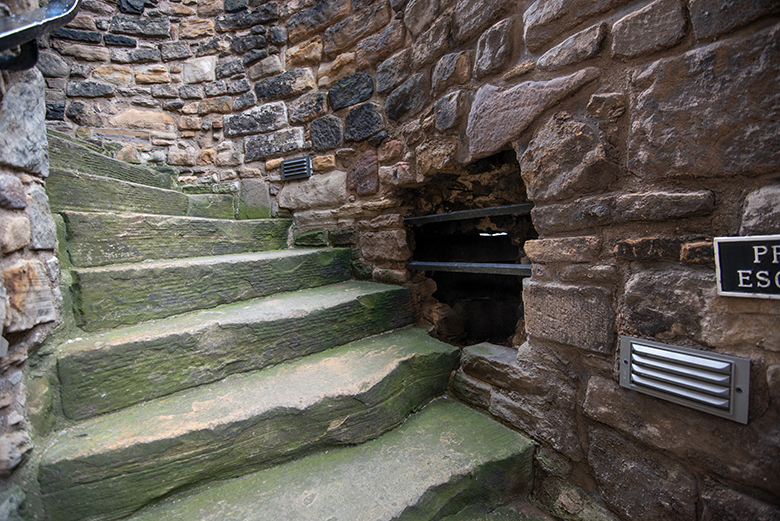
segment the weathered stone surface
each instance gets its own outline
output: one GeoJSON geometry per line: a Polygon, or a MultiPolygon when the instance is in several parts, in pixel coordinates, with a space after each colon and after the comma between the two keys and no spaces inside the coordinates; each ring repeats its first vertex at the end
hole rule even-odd
{"type": "Polygon", "coordinates": [[[131,67],[111,64],[105,64],[107,65],[102,65],[93,70],[92,74],[97,79],[116,85],[130,85],[133,81],[133,71],[131,67]]]}
{"type": "Polygon", "coordinates": [[[52,290],[43,263],[36,260],[20,260],[2,271],[4,283],[8,296],[8,305],[6,309],[5,332],[12,332],[28,330],[37,324],[55,321],[56,315],[52,290]]]}
{"type": "Polygon", "coordinates": [[[252,49],[244,54],[242,58],[243,63],[245,67],[249,67],[261,60],[263,60],[268,57],[269,53],[269,49],[252,49]]]}
{"type": "Polygon", "coordinates": [[[220,54],[228,51],[230,47],[230,42],[227,37],[221,36],[223,37],[217,37],[199,44],[195,51],[196,56],[202,56],[220,54]]]}
{"type": "Polygon", "coordinates": [[[523,16],[525,41],[528,48],[535,52],[540,50],[547,43],[560,35],[573,28],[592,16],[600,14],[628,3],[628,0],[563,0],[556,2],[552,2],[545,0],[537,0],[526,10],[523,16]]]}
{"type": "Polygon", "coordinates": [[[412,45],[411,62],[413,69],[417,70],[441,56],[449,47],[449,40],[451,21],[452,16],[448,13],[439,18],[430,29],[418,37],[414,44],[412,45]]]}
{"type": "Polygon", "coordinates": [[[123,63],[149,63],[159,61],[161,57],[160,52],[157,48],[145,48],[129,49],[111,49],[110,53],[112,62],[123,63]]]}
{"type": "Polygon", "coordinates": [[[310,69],[297,68],[262,80],[255,84],[255,91],[258,101],[270,101],[300,95],[316,86],[313,75],[310,69]]]}
{"type": "Polygon", "coordinates": [[[343,108],[363,102],[371,98],[374,88],[373,80],[370,75],[363,73],[357,73],[348,76],[336,82],[330,90],[328,94],[330,105],[333,111],[337,111],[343,108]]]}
{"type": "MultiPolygon", "coordinates": [[[[32,450],[34,446],[28,432],[22,431],[17,431],[4,434],[0,436],[0,473],[7,475],[19,465],[27,453],[32,450]]],[[[17,486],[4,491],[3,504],[4,509],[10,516],[8,517],[9,521],[15,519],[22,519],[22,517],[16,516],[19,507],[23,507],[25,493],[17,486]],[[5,493],[10,493],[7,497],[5,493]]]]}
{"type": "Polygon", "coordinates": [[[606,146],[600,139],[597,132],[585,124],[572,119],[570,114],[562,112],[553,116],[536,134],[521,157],[521,171],[531,200],[540,202],[566,199],[583,194],[601,191],[614,180],[618,172],[618,166],[607,157],[606,146]]]}
{"type": "Polygon", "coordinates": [[[88,98],[105,97],[109,97],[113,96],[115,92],[115,88],[111,85],[90,81],[86,81],[82,82],[72,82],[68,83],[66,93],[70,97],[83,97],[88,98]]]}
{"type": "Polygon", "coordinates": [[[366,259],[371,262],[380,262],[387,261],[404,262],[411,258],[411,252],[407,244],[405,230],[383,230],[385,231],[367,232],[361,233],[360,238],[361,252],[366,259]]]}
{"type": "Polygon", "coordinates": [[[70,71],[70,66],[58,54],[47,51],[41,51],[36,66],[40,70],[44,77],[50,77],[54,78],[67,77],[70,71]]]}
{"type": "Polygon", "coordinates": [[[244,73],[244,68],[241,60],[233,60],[217,65],[215,69],[216,78],[225,78],[244,73]]]}
{"type": "Polygon", "coordinates": [[[146,0],[120,0],[117,2],[117,6],[121,12],[127,14],[139,15],[143,13],[146,5],[146,0]]]}
{"type": "Polygon", "coordinates": [[[577,33],[571,36],[562,42],[548,51],[537,60],[537,68],[544,70],[554,70],[568,65],[575,64],[596,56],[607,33],[607,23],[600,23],[577,33]]]}
{"type": "Polygon", "coordinates": [[[135,78],[136,84],[150,84],[169,83],[171,79],[167,66],[162,65],[151,65],[135,71],[135,78]]]}
{"type": "Polygon", "coordinates": [[[281,128],[287,125],[287,111],[285,103],[280,101],[264,104],[247,110],[241,114],[228,116],[224,117],[224,131],[226,136],[232,137],[236,136],[270,132],[281,128]]]}
{"type": "Polygon", "coordinates": [[[654,52],[671,47],[681,41],[685,34],[685,20],[683,14],[683,8],[679,0],[657,0],[639,10],[630,13],[613,24],[612,29],[612,55],[617,58],[630,58],[654,52]]]}
{"type": "Polygon", "coordinates": [[[759,501],[751,497],[719,484],[711,480],[707,480],[701,495],[703,505],[701,517],[701,521],[740,521],[746,519],[758,521],[777,521],[780,517],[780,509],[777,505],[773,505],[759,501]]]}
{"type": "Polygon", "coordinates": [[[413,37],[416,37],[426,30],[436,18],[439,14],[439,0],[410,0],[406,6],[404,12],[404,22],[409,30],[413,37]]]}
{"type": "Polygon", "coordinates": [[[738,175],[754,176],[776,172],[780,162],[780,156],[768,152],[780,148],[780,91],[768,87],[777,84],[780,73],[780,26],[775,26],[756,34],[699,48],[681,56],[657,61],[635,75],[631,80],[632,119],[628,141],[628,168],[645,180],[663,177],[695,176],[710,177],[738,175]],[[745,97],[745,92],[756,93],[745,97]]]}
{"type": "Polygon", "coordinates": [[[389,91],[399,85],[410,76],[410,62],[411,50],[405,49],[390,57],[383,62],[378,66],[376,71],[377,83],[377,91],[381,93],[389,91]]]}
{"type": "Polygon", "coordinates": [[[31,186],[28,192],[29,210],[29,216],[31,232],[30,248],[37,250],[52,250],[56,248],[57,244],[56,226],[51,214],[48,198],[44,188],[36,184],[31,186]]]}
{"type": "Polygon", "coordinates": [[[369,102],[354,108],[350,110],[345,119],[345,131],[344,136],[346,141],[361,141],[369,138],[382,130],[384,126],[384,122],[381,110],[376,104],[369,102]]]}
{"type": "Polygon", "coordinates": [[[8,254],[24,248],[30,243],[31,237],[31,229],[30,222],[26,214],[12,214],[8,215],[4,215],[0,227],[0,249],[4,254],[8,254]]]}
{"type": "Polygon", "coordinates": [[[469,139],[470,155],[472,160],[490,155],[515,138],[533,122],[542,112],[562,99],[572,94],[598,77],[601,71],[594,68],[587,68],[572,74],[548,81],[526,82],[505,90],[489,84],[482,87],[478,90],[470,112],[467,133],[469,139]]]}
{"type": "Polygon", "coordinates": [[[400,160],[402,156],[404,145],[400,140],[394,139],[383,144],[378,150],[378,160],[382,163],[394,162],[400,160]]]}
{"type": "Polygon", "coordinates": [[[76,15],[74,19],[69,22],[65,27],[94,31],[96,31],[97,27],[93,18],[91,15],[85,13],[81,13],[76,15]]]}
{"type": "MultiPolygon", "coordinates": [[[[737,480],[740,486],[756,487],[776,496],[780,487],[780,449],[777,444],[777,435],[769,425],[776,420],[771,418],[753,419],[745,426],[622,388],[615,382],[599,376],[594,376],[589,379],[583,410],[587,416],[618,431],[624,436],[651,446],[681,460],[688,461],[701,468],[713,477],[719,475],[729,480],[737,480]],[[741,439],[738,444],[733,443],[733,439],[741,439]]],[[[646,501],[638,501],[636,507],[642,508],[646,501]]]]}
{"type": "Polygon", "coordinates": [[[453,33],[455,40],[459,43],[464,43],[481,32],[499,17],[506,4],[505,0],[460,0],[454,9],[453,26],[453,33]]]}
{"type": "MultiPolygon", "coordinates": [[[[540,504],[546,512],[564,521],[618,521],[617,517],[613,514],[600,502],[595,501],[593,497],[580,488],[575,486],[563,479],[549,478],[544,480],[538,490],[536,497],[540,504]]],[[[539,463],[538,455],[540,451],[538,449],[536,455],[539,463]]]]}
{"type": "Polygon", "coordinates": [[[278,3],[270,2],[259,6],[252,11],[240,11],[221,15],[216,18],[216,29],[220,32],[230,32],[253,27],[278,19],[278,3]]]}
{"type": "Polygon", "coordinates": [[[380,167],[379,172],[380,181],[386,186],[399,187],[413,186],[423,181],[423,179],[418,180],[415,168],[407,162],[398,162],[392,166],[386,167],[380,167]]]}
{"type": "Polygon", "coordinates": [[[469,53],[464,51],[445,55],[438,61],[434,69],[432,79],[432,86],[435,94],[442,92],[452,85],[461,85],[467,82],[469,78],[471,69],[469,53]]]}
{"type": "Polygon", "coordinates": [[[441,173],[455,173],[459,167],[458,160],[458,139],[455,137],[449,138],[427,139],[415,149],[416,161],[416,170],[418,175],[423,177],[441,173]]]}
{"type": "Polygon", "coordinates": [[[248,8],[246,0],[224,0],[224,7],[225,11],[231,13],[240,11],[248,8]]]}
{"type": "Polygon", "coordinates": [[[317,73],[318,79],[318,86],[328,88],[345,76],[356,73],[356,66],[355,53],[341,53],[334,61],[327,63],[320,63],[317,73]]]}
{"type": "Polygon", "coordinates": [[[19,178],[13,175],[5,174],[0,174],[0,207],[6,209],[23,209],[27,207],[27,199],[25,189],[19,178]]]}
{"type": "Polygon", "coordinates": [[[336,160],[334,154],[324,155],[316,156],[312,158],[312,167],[313,171],[318,172],[328,171],[334,169],[336,166],[336,160]]]}
{"type": "Polygon", "coordinates": [[[287,43],[288,36],[287,29],[282,26],[273,26],[268,29],[267,36],[271,44],[281,46],[287,43]]]}
{"type": "Polygon", "coordinates": [[[95,114],[92,107],[80,101],[73,101],[68,106],[66,112],[67,117],[82,126],[99,127],[104,126],[104,121],[99,115],[95,114]]]}
{"type": "Polygon", "coordinates": [[[186,20],[181,23],[179,29],[179,37],[183,39],[196,39],[208,37],[215,35],[215,29],[214,22],[210,20],[186,20]]]}
{"type": "Polygon", "coordinates": [[[44,176],[48,176],[48,154],[45,123],[45,87],[42,75],[36,68],[28,71],[8,73],[9,79],[0,106],[0,164],[9,166],[44,176]]]}
{"type": "Polygon", "coordinates": [[[294,14],[288,19],[287,24],[288,38],[293,44],[311,34],[323,30],[343,18],[350,12],[350,0],[322,0],[311,7],[302,10],[294,14]]]}
{"type": "Polygon", "coordinates": [[[56,120],[63,121],[65,116],[65,110],[66,106],[64,102],[62,103],[46,103],[46,120],[56,120]]]}
{"type": "Polygon", "coordinates": [[[242,110],[255,105],[256,103],[255,93],[251,91],[235,98],[233,102],[233,110],[235,111],[242,110]]]}
{"type": "Polygon", "coordinates": [[[615,317],[613,312],[611,292],[603,288],[592,286],[571,286],[553,283],[538,283],[526,278],[524,282],[523,298],[525,309],[526,330],[530,336],[550,340],[589,351],[607,354],[613,353],[615,341],[615,317]]]}
{"type": "Polygon", "coordinates": [[[427,95],[428,89],[425,75],[418,73],[407,80],[400,86],[390,93],[385,102],[385,112],[390,120],[396,122],[407,115],[412,115],[418,112],[424,107],[427,100],[427,95]]]}
{"type": "Polygon", "coordinates": [[[401,20],[395,19],[388,24],[381,32],[366,38],[358,43],[355,54],[357,66],[361,68],[371,67],[379,61],[386,58],[403,46],[406,33],[405,25],[401,20]]]}
{"type": "Polygon", "coordinates": [[[290,182],[286,183],[277,197],[278,204],[282,208],[294,210],[300,210],[316,208],[338,207],[347,202],[346,179],[346,172],[335,171],[330,173],[314,176],[307,180],[290,182]]]}
{"type": "Polygon", "coordinates": [[[462,90],[458,90],[450,93],[438,100],[434,106],[435,126],[440,131],[445,131],[458,126],[465,116],[467,101],[467,94],[462,90]]]}
{"type": "Polygon", "coordinates": [[[341,119],[333,115],[327,115],[311,121],[310,132],[312,144],[316,150],[326,150],[336,148],[340,146],[342,142],[343,125],[341,119]]]}
{"type": "Polygon", "coordinates": [[[361,196],[374,194],[378,192],[379,186],[377,153],[374,148],[370,148],[359,157],[350,167],[347,173],[347,188],[361,196]]]}
{"type": "Polygon", "coordinates": [[[598,93],[593,95],[589,101],[586,111],[586,116],[590,118],[606,120],[613,120],[618,118],[625,112],[626,106],[626,96],[622,93],[615,92],[611,93],[598,93]]]}
{"type": "Polygon", "coordinates": [[[133,48],[137,46],[137,40],[126,36],[110,34],[111,33],[107,33],[102,36],[105,46],[126,47],[133,48]]]}
{"type": "Polygon", "coordinates": [[[216,66],[216,57],[212,56],[190,59],[183,64],[182,75],[182,81],[187,84],[200,83],[206,81],[214,81],[216,78],[215,70],[216,66]]]}
{"type": "Polygon", "coordinates": [[[759,235],[776,234],[780,233],[780,185],[768,185],[752,192],[747,195],[745,200],[740,229],[740,235],[759,235]]]}
{"type": "Polygon", "coordinates": [[[55,46],[61,55],[76,57],[82,60],[93,62],[105,62],[109,60],[111,53],[108,49],[101,47],[78,44],[59,44],[55,46]]]}
{"type": "Polygon", "coordinates": [[[484,32],[480,37],[477,42],[474,70],[478,78],[498,71],[503,68],[510,56],[512,51],[512,40],[511,35],[512,19],[509,18],[494,25],[484,32]]]}
{"type": "Polygon", "coordinates": [[[199,3],[197,7],[197,13],[200,17],[205,18],[213,17],[222,13],[224,9],[224,5],[222,0],[206,0],[199,3]]]}
{"type": "MultiPolygon", "coordinates": [[[[232,51],[236,54],[243,54],[252,49],[262,49],[267,48],[268,44],[266,37],[264,35],[252,34],[253,35],[235,37],[231,41],[230,46],[232,51]]],[[[315,37],[310,43],[317,39],[315,37]]]]}
{"type": "Polygon", "coordinates": [[[708,39],[729,32],[763,16],[776,13],[780,10],[780,5],[770,0],[727,1],[719,0],[692,0],[689,4],[689,8],[693,29],[697,39],[708,39]]]}
{"type": "Polygon", "coordinates": [[[588,459],[598,481],[603,499],[622,516],[628,519],[662,519],[672,521],[692,521],[696,519],[696,509],[697,487],[695,477],[681,465],[663,456],[650,455],[643,448],[628,441],[611,431],[600,427],[590,427],[589,432],[589,448],[588,459]],[[652,497],[654,501],[648,501],[647,497],[652,497]]]}
{"type": "Polygon", "coordinates": [[[303,148],[304,142],[303,129],[299,127],[279,130],[270,133],[249,137],[245,139],[245,160],[247,162],[283,154],[303,148]]]}
{"type": "Polygon", "coordinates": [[[680,257],[681,247],[683,240],[677,237],[661,236],[653,236],[649,237],[633,238],[618,241],[614,248],[614,255],[618,258],[627,259],[631,261],[642,260],[669,260],[676,261],[680,257]]]}
{"type": "Polygon", "coordinates": [[[140,110],[136,109],[129,109],[109,119],[109,124],[113,127],[119,128],[138,129],[165,130],[170,126],[174,124],[173,118],[167,113],[140,110]]]}
{"type": "Polygon", "coordinates": [[[290,102],[288,110],[290,123],[305,123],[328,113],[328,107],[326,94],[322,92],[314,92],[297,98],[290,102]]]}
{"type": "Polygon", "coordinates": [[[562,238],[529,240],[524,243],[523,250],[533,263],[552,263],[556,262],[577,263],[593,262],[598,260],[602,242],[600,236],[585,236],[581,237],[570,237],[562,238]]]}
{"type": "Polygon", "coordinates": [[[146,16],[140,17],[122,14],[112,17],[110,29],[113,33],[155,38],[166,38],[170,37],[170,21],[168,17],[157,13],[150,13],[146,16]]]}
{"type": "Polygon", "coordinates": [[[286,51],[286,61],[287,67],[296,67],[309,64],[318,65],[322,58],[323,46],[322,37],[317,36],[290,48],[286,51]]]}
{"type": "Polygon", "coordinates": [[[277,55],[273,55],[262,59],[257,63],[250,67],[247,72],[250,79],[254,81],[255,80],[282,72],[283,68],[281,64],[281,61],[277,55]]]}
{"type": "Polygon", "coordinates": [[[179,96],[183,99],[202,99],[204,96],[204,88],[199,85],[182,85],[179,89],[179,96]]]}
{"type": "Polygon", "coordinates": [[[50,32],[50,38],[59,39],[63,39],[88,43],[102,43],[102,33],[95,31],[85,31],[61,27],[50,32]]]}
{"type": "Polygon", "coordinates": [[[369,4],[360,11],[345,19],[327,28],[323,36],[324,46],[324,52],[328,54],[341,51],[361,39],[379,30],[388,24],[391,18],[389,4],[385,1],[380,1],[373,4],[369,4]]]}

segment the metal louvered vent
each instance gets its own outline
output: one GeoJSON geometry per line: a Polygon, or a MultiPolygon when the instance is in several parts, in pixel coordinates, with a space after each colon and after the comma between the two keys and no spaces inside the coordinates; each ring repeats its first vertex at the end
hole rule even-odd
{"type": "Polygon", "coordinates": [[[741,423],[748,424],[748,415],[750,360],[664,344],[646,340],[622,336],[620,344],[621,350],[620,385],[646,394],[741,423]]]}
{"type": "Polygon", "coordinates": [[[312,167],[311,158],[308,156],[282,161],[281,165],[282,175],[282,180],[284,181],[288,180],[309,178],[312,173],[312,167]]]}

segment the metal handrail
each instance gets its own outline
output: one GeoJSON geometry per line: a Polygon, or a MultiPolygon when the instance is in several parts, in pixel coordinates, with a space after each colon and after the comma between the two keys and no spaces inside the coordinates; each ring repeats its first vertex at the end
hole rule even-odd
{"type": "Polygon", "coordinates": [[[33,11],[0,18],[0,53],[22,45],[19,55],[0,58],[0,69],[20,70],[33,67],[37,61],[37,46],[35,39],[70,22],[77,14],[83,0],[52,0],[48,5],[33,11]]]}

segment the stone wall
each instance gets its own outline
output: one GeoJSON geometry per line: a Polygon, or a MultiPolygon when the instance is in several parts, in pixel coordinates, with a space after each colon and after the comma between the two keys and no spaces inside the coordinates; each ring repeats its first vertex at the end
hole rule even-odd
{"type": "MultiPolygon", "coordinates": [[[[539,238],[524,244],[534,270],[523,291],[528,342],[519,349],[495,348],[467,356],[453,384],[455,394],[531,435],[539,444],[537,496],[563,519],[779,519],[780,475],[780,338],[778,301],[718,297],[715,291],[712,237],[780,233],[780,70],[780,7],[766,0],[536,0],[303,0],[290,2],[163,0],[85,0],[83,12],[69,27],[48,37],[39,67],[46,80],[49,127],[92,140],[115,143],[116,157],[172,170],[184,191],[238,192],[250,184],[268,188],[276,212],[292,212],[299,232],[327,228],[331,244],[356,246],[356,274],[401,283],[412,277],[403,267],[412,254],[402,222],[418,187],[463,180],[479,162],[511,147],[516,153],[539,238]],[[746,357],[751,360],[750,422],[743,426],[618,388],[616,347],[621,334],[746,357]],[[310,180],[281,182],[280,159],[312,155],[315,173],[310,180]]],[[[489,197],[462,203],[487,206],[497,202],[489,197]]]]}
{"type": "MultiPolygon", "coordinates": [[[[1,72],[0,77],[0,336],[0,453],[0,512],[12,519],[24,499],[17,471],[33,449],[31,425],[26,411],[45,398],[25,388],[29,357],[40,345],[59,317],[59,267],[54,252],[56,245],[56,231],[43,184],[48,174],[48,149],[45,130],[44,80],[40,72],[34,69],[21,72],[1,72]]],[[[20,2],[7,4],[11,13],[21,13],[37,8],[37,3],[20,2]]]]}

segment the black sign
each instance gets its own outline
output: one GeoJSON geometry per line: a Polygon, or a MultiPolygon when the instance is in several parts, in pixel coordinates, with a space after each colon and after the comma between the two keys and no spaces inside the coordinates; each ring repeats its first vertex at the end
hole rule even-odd
{"type": "Polygon", "coordinates": [[[718,293],[727,296],[733,296],[780,299],[780,235],[767,235],[763,236],[731,237],[716,237],[714,241],[718,287],[718,293]]]}

